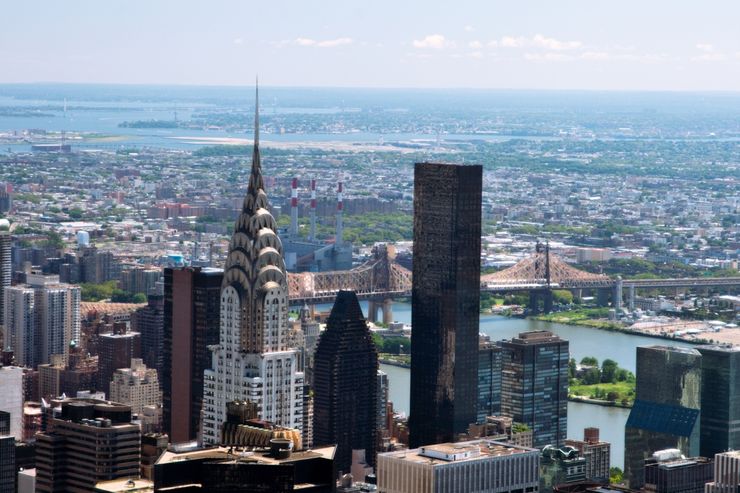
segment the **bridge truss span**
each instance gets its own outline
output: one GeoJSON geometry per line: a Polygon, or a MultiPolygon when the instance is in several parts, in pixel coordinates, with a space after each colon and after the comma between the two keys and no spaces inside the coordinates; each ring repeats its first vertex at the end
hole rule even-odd
{"type": "Polygon", "coordinates": [[[353,290],[361,299],[390,298],[405,295],[411,293],[411,271],[398,264],[394,261],[395,255],[393,248],[386,245],[379,245],[374,248],[372,257],[362,265],[347,271],[310,272],[300,273],[288,273],[288,280],[290,300],[292,304],[305,303],[332,302],[339,290],[353,290]]]}

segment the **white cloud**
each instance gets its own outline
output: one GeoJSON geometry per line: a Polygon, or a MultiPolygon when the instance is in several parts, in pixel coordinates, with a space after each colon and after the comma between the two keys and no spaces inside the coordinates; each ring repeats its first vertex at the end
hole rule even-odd
{"type": "Polygon", "coordinates": [[[464,26],[464,31],[467,32],[471,32],[475,31],[475,28],[471,25],[468,25],[464,26]]]}
{"type": "Polygon", "coordinates": [[[452,44],[442,35],[440,34],[432,34],[425,36],[422,40],[413,40],[413,45],[415,48],[426,49],[442,49],[452,44]]]}
{"type": "Polygon", "coordinates": [[[468,43],[468,46],[473,49],[479,49],[483,47],[482,43],[481,42],[476,40],[468,43]]]}
{"type": "Polygon", "coordinates": [[[499,46],[507,48],[517,48],[523,46],[524,42],[526,41],[525,38],[521,37],[503,36],[500,41],[493,41],[488,45],[494,44],[494,46],[499,46]]]}
{"type": "Polygon", "coordinates": [[[610,54],[606,52],[600,51],[588,51],[581,54],[581,58],[585,60],[590,60],[599,61],[606,60],[610,59],[610,54]]]}
{"type": "Polygon", "coordinates": [[[233,40],[233,44],[238,45],[242,45],[243,43],[243,39],[241,38],[234,38],[233,40]]]}
{"type": "MultiPolygon", "coordinates": [[[[291,44],[303,47],[332,48],[345,45],[354,44],[354,39],[347,37],[342,37],[334,39],[324,40],[316,40],[311,38],[297,37],[291,44]]],[[[284,46],[285,42],[280,42],[277,46],[284,46]]]]}
{"type": "Polygon", "coordinates": [[[707,43],[698,43],[697,45],[696,43],[696,48],[701,51],[708,52],[713,52],[715,47],[711,44],[707,43]]]}
{"type": "Polygon", "coordinates": [[[546,62],[559,62],[570,61],[575,60],[573,56],[560,53],[547,52],[545,53],[528,53],[530,52],[524,54],[524,58],[529,61],[546,62]]]}
{"type": "Polygon", "coordinates": [[[558,51],[578,49],[582,47],[582,43],[578,41],[563,41],[553,38],[549,38],[537,33],[532,40],[532,44],[545,49],[558,51]]]}
{"type": "Polygon", "coordinates": [[[328,48],[346,45],[352,44],[354,39],[347,37],[342,37],[336,39],[330,40],[326,40],[318,42],[316,46],[323,48],[328,48]]]}
{"type": "Polygon", "coordinates": [[[711,62],[724,61],[728,58],[725,54],[721,53],[709,52],[704,53],[704,54],[697,56],[691,58],[691,61],[700,62],[711,62]]]}
{"type": "Polygon", "coordinates": [[[564,41],[554,38],[545,36],[537,33],[534,37],[514,36],[504,36],[499,39],[488,42],[489,48],[534,48],[555,51],[559,51],[574,50],[583,48],[583,44],[579,41],[564,41]]]}

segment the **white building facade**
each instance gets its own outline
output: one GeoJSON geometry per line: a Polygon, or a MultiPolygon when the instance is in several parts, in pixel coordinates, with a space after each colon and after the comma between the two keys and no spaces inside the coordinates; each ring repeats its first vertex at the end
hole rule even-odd
{"type": "Polygon", "coordinates": [[[18,364],[32,368],[49,363],[52,355],[63,355],[66,362],[70,342],[74,341],[78,342],[80,337],[80,310],[81,292],[79,287],[59,282],[59,277],[55,275],[45,275],[32,273],[27,275],[27,284],[4,288],[4,333],[5,347],[13,350],[18,364]]]}
{"type": "Polygon", "coordinates": [[[204,372],[204,386],[202,440],[204,444],[219,444],[221,426],[226,419],[226,403],[238,400],[247,400],[258,404],[259,418],[281,426],[301,430],[303,423],[303,394],[304,374],[298,370],[298,352],[288,347],[288,289],[286,269],[276,223],[268,209],[268,202],[263,183],[259,150],[258,118],[255,114],[255,137],[250,179],[242,210],[236,222],[225,266],[220,305],[220,343],[212,348],[212,368],[204,372]]]}
{"type": "Polygon", "coordinates": [[[162,406],[162,392],[159,384],[157,371],[152,368],[147,368],[141,359],[133,358],[131,362],[131,368],[116,369],[110,384],[110,400],[116,402],[130,405],[132,412],[140,416],[144,416],[144,407],[149,406],[162,406]]]}
{"type": "Polygon", "coordinates": [[[23,372],[22,368],[13,366],[0,366],[0,410],[10,414],[10,435],[13,435],[17,441],[22,441],[23,405],[23,372]]]}

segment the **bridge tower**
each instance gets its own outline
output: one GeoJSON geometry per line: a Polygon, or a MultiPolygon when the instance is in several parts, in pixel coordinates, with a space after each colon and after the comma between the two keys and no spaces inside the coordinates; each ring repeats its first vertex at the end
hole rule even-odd
{"type": "Polygon", "coordinates": [[[375,323],[378,321],[378,314],[379,310],[382,310],[382,322],[384,325],[388,325],[394,321],[392,307],[393,300],[390,298],[374,298],[369,300],[368,305],[368,313],[367,317],[368,321],[375,323]]]}
{"type": "Polygon", "coordinates": [[[621,276],[618,276],[614,286],[613,301],[613,306],[618,316],[622,312],[623,302],[623,282],[621,276]]]}
{"type": "Polygon", "coordinates": [[[536,315],[542,312],[546,314],[552,312],[553,306],[553,294],[551,286],[550,252],[549,241],[544,244],[539,242],[536,245],[535,272],[544,272],[545,287],[541,289],[531,290],[530,293],[529,309],[532,314],[536,315]],[[542,309],[540,309],[540,299],[542,302],[542,309]]]}

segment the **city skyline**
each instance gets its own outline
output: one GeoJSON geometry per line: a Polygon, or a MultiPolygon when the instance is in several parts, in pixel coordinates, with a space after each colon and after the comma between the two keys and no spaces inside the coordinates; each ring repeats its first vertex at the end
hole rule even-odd
{"type": "Polygon", "coordinates": [[[0,54],[6,62],[0,83],[51,81],[144,84],[249,85],[258,71],[266,84],[278,86],[395,87],[449,88],[728,91],[740,91],[740,45],[732,22],[740,13],[738,4],[717,1],[706,4],[655,2],[644,4],[634,1],[597,5],[578,0],[556,5],[538,1],[526,6],[474,1],[434,8],[417,1],[400,4],[345,5],[339,2],[324,3],[321,7],[289,1],[259,7],[225,0],[206,6],[191,2],[128,3],[124,6],[97,5],[93,8],[81,1],[31,10],[21,3],[7,6],[8,17],[16,20],[0,33],[0,54]]]}

